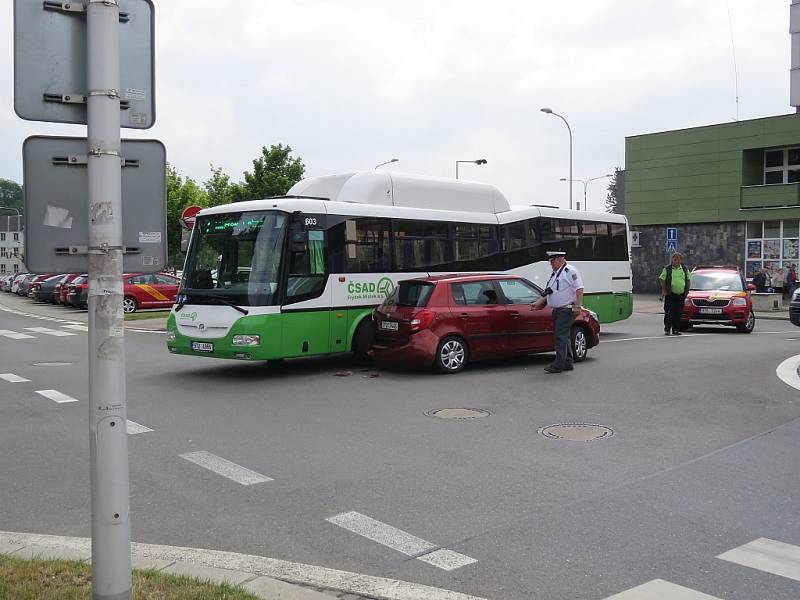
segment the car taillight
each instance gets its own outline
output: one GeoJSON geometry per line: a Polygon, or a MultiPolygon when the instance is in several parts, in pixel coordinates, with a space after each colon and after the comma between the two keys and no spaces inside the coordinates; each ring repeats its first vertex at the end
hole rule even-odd
{"type": "Polygon", "coordinates": [[[413,318],[410,321],[410,329],[412,333],[428,328],[434,320],[435,316],[435,312],[425,309],[413,314],[413,318]]]}
{"type": "Polygon", "coordinates": [[[84,283],[80,284],[80,289],[87,289],[88,287],[88,283],[84,283]]]}

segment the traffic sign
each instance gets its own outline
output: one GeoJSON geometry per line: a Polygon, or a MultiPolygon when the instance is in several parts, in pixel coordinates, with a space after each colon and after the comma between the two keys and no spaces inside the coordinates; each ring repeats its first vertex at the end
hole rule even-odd
{"type": "Polygon", "coordinates": [[[640,247],[640,232],[638,231],[630,231],[631,241],[631,247],[640,247]]]}
{"type": "MultiPolygon", "coordinates": [[[[87,140],[83,138],[32,136],[23,143],[23,160],[25,199],[25,263],[33,272],[86,272],[88,265],[89,223],[87,153],[87,140]]],[[[166,158],[162,142],[148,140],[121,140],[122,226],[122,239],[126,252],[123,256],[123,270],[130,272],[159,272],[164,268],[166,257],[166,158]]],[[[97,213],[92,220],[100,220],[105,216],[97,213]]]]}
{"type": "MultiPolygon", "coordinates": [[[[87,98],[90,93],[98,93],[87,88],[87,10],[84,1],[67,2],[14,0],[14,108],[17,115],[24,120],[87,124],[87,98]]],[[[104,90],[109,94],[114,93],[120,98],[120,126],[126,128],[145,129],[153,126],[155,118],[154,81],[154,14],[152,0],[119,0],[119,90],[104,90]]]]}
{"type": "Polygon", "coordinates": [[[673,239],[674,240],[667,240],[666,245],[666,251],[669,252],[676,252],[677,250],[677,241],[673,239]]]}
{"type": "Polygon", "coordinates": [[[181,215],[180,220],[183,226],[188,230],[192,230],[195,224],[196,216],[202,209],[202,207],[196,205],[192,205],[184,209],[181,215]]]}
{"type": "Polygon", "coordinates": [[[670,227],[666,229],[666,239],[668,240],[677,241],[678,237],[677,228],[673,227],[670,227]]]}

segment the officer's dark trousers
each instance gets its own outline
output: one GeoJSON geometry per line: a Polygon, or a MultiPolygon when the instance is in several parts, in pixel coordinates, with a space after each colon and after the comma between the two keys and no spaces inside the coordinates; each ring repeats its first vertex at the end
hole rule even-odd
{"type": "Polygon", "coordinates": [[[556,357],[551,366],[558,369],[562,369],[573,365],[573,356],[571,340],[571,328],[575,318],[575,314],[571,308],[555,308],[552,312],[555,342],[556,357]]]}
{"type": "Polygon", "coordinates": [[[683,295],[670,293],[665,296],[664,303],[664,331],[669,333],[670,329],[673,333],[678,332],[685,299],[683,295]]]}

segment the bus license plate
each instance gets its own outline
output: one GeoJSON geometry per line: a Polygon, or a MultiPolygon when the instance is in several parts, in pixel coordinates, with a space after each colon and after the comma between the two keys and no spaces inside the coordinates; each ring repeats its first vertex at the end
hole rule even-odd
{"type": "Polygon", "coordinates": [[[393,331],[398,331],[398,324],[397,322],[387,321],[381,321],[380,325],[380,329],[382,330],[393,331]]]}
{"type": "Polygon", "coordinates": [[[722,308],[700,308],[700,313],[705,314],[719,314],[723,313],[722,308]]]}
{"type": "Polygon", "coordinates": [[[213,343],[207,342],[199,342],[191,341],[191,348],[193,351],[206,352],[211,352],[214,350],[213,343]]]}

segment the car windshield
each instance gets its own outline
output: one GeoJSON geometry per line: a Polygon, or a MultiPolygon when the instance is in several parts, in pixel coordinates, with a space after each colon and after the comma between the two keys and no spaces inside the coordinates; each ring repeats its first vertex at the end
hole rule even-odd
{"type": "Polygon", "coordinates": [[[422,307],[426,306],[433,291],[434,285],[430,283],[424,282],[405,281],[400,283],[392,291],[386,299],[385,304],[391,306],[395,305],[399,306],[422,307]]]}
{"type": "Polygon", "coordinates": [[[287,220],[285,214],[275,211],[260,211],[217,214],[197,218],[191,240],[179,293],[191,304],[214,304],[222,300],[245,306],[253,306],[277,304],[279,298],[278,289],[282,251],[287,220]]]}
{"type": "Polygon", "coordinates": [[[743,291],[743,287],[741,278],[738,273],[722,272],[706,272],[702,273],[692,273],[690,281],[690,289],[701,291],[743,291]]]}

